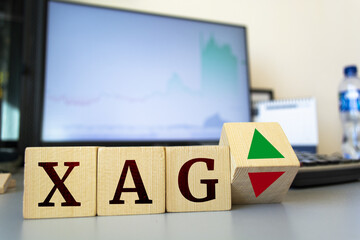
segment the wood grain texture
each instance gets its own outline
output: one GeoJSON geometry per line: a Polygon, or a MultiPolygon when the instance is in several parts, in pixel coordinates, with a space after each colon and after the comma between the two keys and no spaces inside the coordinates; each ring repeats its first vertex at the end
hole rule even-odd
{"type": "MultiPolygon", "coordinates": [[[[142,214],[165,213],[165,152],[163,147],[105,147],[99,149],[98,176],[98,188],[97,211],[98,215],[123,215],[142,214]],[[125,164],[126,160],[135,160],[140,176],[148,198],[153,203],[137,204],[134,202],[139,199],[137,192],[122,192],[120,199],[124,201],[124,204],[110,204],[110,200],[114,198],[125,164]]],[[[127,168],[125,182],[123,188],[135,188],[134,180],[134,176],[131,171],[127,168]]]]}
{"type": "Polygon", "coordinates": [[[9,186],[11,179],[11,174],[9,173],[4,173],[0,174],[0,194],[1,194],[5,193],[7,189],[9,186]]]}
{"type": "Polygon", "coordinates": [[[196,146],[192,147],[166,147],[166,208],[168,212],[210,211],[227,210],[231,210],[231,195],[230,174],[229,151],[229,147],[219,146],[196,146]],[[179,187],[179,173],[185,164],[191,160],[197,158],[202,158],[213,159],[214,165],[213,170],[208,170],[208,167],[205,162],[197,162],[192,165],[191,166],[188,173],[188,187],[192,196],[199,199],[205,198],[209,195],[207,184],[200,182],[202,181],[213,180],[217,179],[218,181],[215,185],[215,199],[210,200],[203,202],[196,202],[188,200],[181,191],[179,187]]]}
{"type": "Polygon", "coordinates": [[[34,148],[27,148],[25,152],[25,168],[24,187],[23,210],[23,215],[25,219],[42,218],[50,218],[73,217],[92,216],[96,216],[96,191],[97,147],[36,147],[34,148]],[[53,167],[59,179],[63,179],[66,172],[69,171],[69,166],[65,166],[67,162],[71,164],[78,162],[80,166],[74,167],[63,183],[76,201],[80,203],[80,206],[62,206],[62,203],[66,202],[64,197],[58,188],[56,188],[53,181],[43,167],[40,167],[41,163],[58,163],[53,167]],[[45,200],[55,186],[55,191],[50,200],[55,206],[39,206],[39,203],[45,202],[45,200]]]}
{"type": "Polygon", "coordinates": [[[231,169],[232,201],[235,204],[266,203],[281,202],[288,190],[297,173],[300,164],[286,136],[278,123],[225,123],[223,127],[222,133],[219,145],[230,146],[231,169]],[[285,158],[248,159],[249,152],[255,130],[256,128],[285,158]],[[249,172],[286,172],[267,188],[263,193],[256,197],[249,177],[249,172]]]}

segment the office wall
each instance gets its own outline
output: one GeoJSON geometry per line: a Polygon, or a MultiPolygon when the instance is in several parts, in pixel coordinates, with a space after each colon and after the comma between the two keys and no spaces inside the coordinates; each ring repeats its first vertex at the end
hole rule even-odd
{"type": "Polygon", "coordinates": [[[319,133],[319,153],[332,153],[341,150],[341,140],[342,136],[338,110],[337,88],[342,77],[343,66],[349,64],[357,64],[360,68],[360,0],[306,0],[302,1],[288,0],[260,0],[254,1],[246,0],[126,0],[75,0],[79,2],[83,2],[107,6],[116,7],[188,17],[242,24],[248,26],[248,34],[251,81],[253,87],[274,89],[276,98],[308,97],[313,96],[317,98],[319,133]]]}

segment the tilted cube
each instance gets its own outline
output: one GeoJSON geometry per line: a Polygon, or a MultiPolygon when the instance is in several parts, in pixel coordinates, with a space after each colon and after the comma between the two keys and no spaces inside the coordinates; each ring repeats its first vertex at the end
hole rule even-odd
{"type": "Polygon", "coordinates": [[[225,145],[230,147],[231,175],[231,181],[232,203],[237,204],[268,203],[281,202],[286,194],[291,184],[297,173],[300,164],[286,136],[278,123],[225,123],[223,127],[219,145],[225,145]]]}

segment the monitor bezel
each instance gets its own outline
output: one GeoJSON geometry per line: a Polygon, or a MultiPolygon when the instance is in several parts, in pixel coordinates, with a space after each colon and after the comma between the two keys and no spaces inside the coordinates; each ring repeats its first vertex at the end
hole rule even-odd
{"type": "Polygon", "coordinates": [[[41,87],[40,91],[41,95],[39,123],[38,128],[39,129],[38,140],[40,146],[174,146],[203,145],[213,145],[218,144],[220,137],[216,140],[205,140],[207,141],[191,140],[186,141],[180,140],[157,140],[141,141],[113,140],[91,141],[43,141],[42,137],[43,133],[43,119],[45,103],[44,98],[45,90],[46,60],[48,16],[49,2],[56,2],[73,5],[93,7],[96,8],[108,9],[120,11],[167,18],[199,22],[208,23],[225,26],[229,26],[243,28],[245,35],[244,44],[245,42],[245,54],[247,61],[246,68],[246,72],[248,92],[248,100],[249,104],[248,109],[249,121],[251,121],[251,112],[250,75],[249,71],[250,67],[249,63],[248,44],[248,38],[246,26],[238,24],[228,23],[220,21],[207,20],[180,16],[160,13],[149,12],[118,7],[111,7],[87,3],[70,2],[58,0],[47,0],[46,3],[44,17],[44,28],[42,38],[43,43],[42,46],[42,66],[41,87]]]}

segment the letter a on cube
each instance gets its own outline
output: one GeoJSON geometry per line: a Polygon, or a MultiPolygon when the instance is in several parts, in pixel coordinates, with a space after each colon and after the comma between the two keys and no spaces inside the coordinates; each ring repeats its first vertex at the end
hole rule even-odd
{"type": "Polygon", "coordinates": [[[266,203],[281,202],[288,190],[297,173],[300,164],[286,136],[278,123],[225,123],[223,127],[220,141],[220,145],[230,146],[231,175],[232,203],[237,204],[266,203]]]}
{"type": "Polygon", "coordinates": [[[24,188],[23,211],[24,218],[50,218],[71,217],[96,216],[96,176],[97,154],[97,147],[36,147],[34,148],[27,148],[25,152],[25,167],[24,188]]]}
{"type": "Polygon", "coordinates": [[[192,147],[166,147],[166,208],[168,212],[210,211],[227,210],[231,209],[231,198],[229,148],[224,146],[196,146],[192,147]]]}
{"type": "Polygon", "coordinates": [[[165,213],[165,152],[163,147],[104,147],[99,149],[98,176],[98,185],[97,212],[99,216],[110,215],[123,215],[142,214],[165,213]]]}

